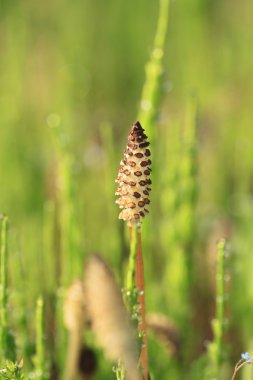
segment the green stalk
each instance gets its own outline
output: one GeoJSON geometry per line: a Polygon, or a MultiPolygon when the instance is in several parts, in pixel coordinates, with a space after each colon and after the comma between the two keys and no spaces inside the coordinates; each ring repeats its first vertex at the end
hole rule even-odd
{"type": "Polygon", "coordinates": [[[160,197],[160,208],[164,214],[164,219],[162,223],[162,243],[164,252],[168,252],[166,259],[166,266],[164,278],[164,286],[169,289],[167,301],[170,306],[170,313],[178,322],[186,332],[184,335],[183,356],[185,362],[189,361],[192,345],[194,339],[192,330],[187,327],[191,324],[193,303],[194,281],[194,247],[196,235],[196,201],[198,188],[197,177],[197,125],[196,121],[197,105],[196,98],[192,96],[188,98],[183,129],[175,120],[169,127],[162,137],[166,145],[160,162],[166,167],[162,180],[162,189],[160,197]],[[177,293],[178,297],[173,296],[177,293]]]}
{"type": "Polygon", "coordinates": [[[58,265],[59,258],[54,246],[55,221],[56,208],[53,201],[45,201],[43,209],[43,246],[44,268],[44,275],[46,279],[45,284],[45,289],[51,296],[55,294],[55,290],[58,284],[59,280],[59,270],[58,265]]]}
{"type": "MultiPolygon", "coordinates": [[[[128,268],[127,277],[127,290],[131,298],[132,297],[134,297],[133,296],[135,292],[135,273],[136,261],[138,245],[138,228],[135,224],[130,227],[130,252],[128,268]]],[[[135,296],[132,300],[131,308],[134,307],[133,302],[133,300],[135,305],[136,301],[136,297],[135,296]]]]}
{"type": "Polygon", "coordinates": [[[46,371],[45,367],[46,361],[45,355],[44,338],[44,303],[42,297],[39,297],[37,301],[36,310],[36,352],[34,360],[36,373],[38,377],[38,379],[42,380],[46,379],[46,371]]]}
{"type": "Polygon", "coordinates": [[[178,236],[178,212],[181,198],[180,197],[179,163],[181,159],[181,129],[178,122],[172,122],[163,132],[162,140],[165,146],[162,154],[162,158],[161,162],[165,168],[161,181],[160,208],[162,213],[161,228],[161,243],[163,250],[166,254],[165,260],[164,281],[164,289],[170,289],[170,291],[166,292],[167,302],[170,307],[170,312],[173,318],[180,320],[184,319],[185,311],[186,303],[187,305],[185,284],[186,270],[185,256],[182,250],[178,236]],[[177,297],[173,296],[177,293],[177,297]]]}
{"type": "Polygon", "coordinates": [[[140,107],[137,120],[140,121],[150,139],[152,146],[155,139],[155,131],[153,123],[154,123],[161,96],[161,78],[163,71],[163,65],[164,47],[165,43],[169,17],[169,0],[160,0],[158,23],[153,47],[149,61],[146,66],[146,77],[142,93],[140,107]]]}
{"type": "Polygon", "coordinates": [[[15,352],[15,342],[8,325],[8,249],[7,238],[8,224],[8,220],[7,216],[3,216],[1,230],[1,269],[0,298],[0,347],[1,359],[15,360],[16,353],[15,352]]]}
{"type": "MultiPolygon", "coordinates": [[[[152,165],[152,179],[157,182],[154,177],[157,177],[157,156],[156,152],[157,132],[157,128],[155,128],[155,123],[159,108],[162,96],[162,87],[161,82],[163,71],[163,60],[166,37],[169,19],[169,0],[160,0],[159,7],[158,23],[154,40],[153,48],[151,52],[150,58],[145,68],[146,77],[142,91],[140,105],[137,118],[143,126],[145,132],[149,137],[153,154],[152,165]]],[[[145,250],[152,245],[153,234],[151,233],[151,227],[149,223],[146,223],[142,231],[143,241],[143,245],[145,250]]],[[[153,210],[156,210],[157,208],[154,202],[153,210]]],[[[153,224],[152,229],[154,231],[156,226],[153,224]]],[[[153,198],[155,202],[155,196],[153,198]]]]}
{"type": "Polygon", "coordinates": [[[219,379],[219,376],[221,368],[223,353],[224,322],[224,298],[225,294],[224,283],[224,267],[225,247],[226,243],[225,239],[221,239],[217,245],[217,263],[216,286],[216,313],[215,317],[212,322],[213,336],[213,341],[208,345],[208,349],[209,365],[206,374],[205,379],[219,379]]]}
{"type": "Polygon", "coordinates": [[[65,366],[67,347],[67,333],[63,323],[63,315],[62,311],[64,306],[65,294],[64,288],[58,288],[56,295],[55,316],[55,325],[56,329],[55,336],[55,360],[58,366],[60,379],[61,378],[63,378],[63,369],[65,366]]]}
{"type": "Polygon", "coordinates": [[[7,321],[7,308],[8,300],[7,285],[8,287],[7,280],[7,237],[8,219],[5,215],[2,220],[1,233],[1,297],[0,301],[1,309],[1,338],[0,336],[1,342],[0,347],[2,355],[6,357],[7,351],[7,332],[8,328],[7,321]]]}
{"type": "Polygon", "coordinates": [[[137,255],[136,259],[135,280],[135,286],[139,291],[137,301],[138,306],[139,310],[140,318],[138,327],[141,338],[142,345],[141,346],[140,359],[139,359],[143,374],[143,380],[148,380],[149,376],[148,371],[148,348],[147,335],[146,312],[146,304],[145,299],[146,297],[145,290],[144,269],[143,260],[141,238],[141,231],[139,228],[137,231],[138,235],[137,236],[137,255]]]}
{"type": "Polygon", "coordinates": [[[215,361],[217,368],[217,373],[221,364],[222,356],[224,328],[224,297],[225,293],[224,284],[224,266],[225,244],[226,244],[225,239],[221,239],[218,243],[217,248],[217,269],[216,284],[217,288],[216,305],[216,320],[213,327],[214,331],[214,340],[216,344],[217,349],[216,350],[216,356],[215,361]]]}

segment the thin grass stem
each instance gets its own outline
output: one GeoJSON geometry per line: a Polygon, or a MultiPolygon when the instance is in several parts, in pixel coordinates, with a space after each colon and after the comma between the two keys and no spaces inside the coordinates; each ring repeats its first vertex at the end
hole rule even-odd
{"type": "Polygon", "coordinates": [[[56,362],[58,363],[59,367],[60,376],[62,379],[66,361],[67,335],[67,333],[63,323],[63,317],[62,313],[65,297],[65,292],[63,288],[62,287],[57,289],[56,298],[55,303],[56,301],[55,310],[56,327],[55,336],[56,336],[55,343],[55,352],[56,362]]]}
{"type": "Polygon", "coordinates": [[[218,243],[217,248],[217,269],[216,284],[217,288],[216,305],[216,313],[217,325],[214,331],[214,336],[217,349],[216,352],[217,353],[216,358],[217,372],[219,371],[220,363],[221,365],[222,355],[224,328],[224,298],[225,294],[224,283],[224,263],[225,247],[226,243],[225,239],[221,239],[218,243]]]}
{"type": "Polygon", "coordinates": [[[58,263],[60,262],[59,252],[55,248],[54,234],[55,232],[56,208],[54,201],[45,201],[43,208],[43,231],[42,229],[43,237],[43,248],[44,268],[45,284],[45,290],[49,292],[53,296],[55,293],[58,285],[60,274],[60,268],[58,263]]]}
{"type": "Polygon", "coordinates": [[[234,370],[231,380],[235,380],[238,372],[244,365],[249,364],[253,364],[253,363],[252,359],[245,361],[244,359],[240,359],[238,363],[236,365],[234,369],[234,370]]]}
{"type": "Polygon", "coordinates": [[[132,225],[129,227],[130,237],[130,253],[128,266],[127,279],[127,290],[130,294],[131,298],[132,297],[134,292],[135,286],[135,274],[136,262],[138,243],[138,228],[136,225],[132,225]]]}
{"type": "Polygon", "coordinates": [[[36,373],[39,374],[39,378],[42,380],[46,379],[46,371],[45,367],[46,363],[45,351],[44,342],[44,305],[43,298],[39,297],[37,301],[36,310],[36,354],[34,360],[36,373]]]}
{"type": "Polygon", "coordinates": [[[7,235],[8,223],[8,219],[5,215],[2,220],[1,233],[1,302],[0,300],[1,308],[1,342],[2,352],[6,352],[7,347],[6,346],[6,340],[7,318],[7,313],[8,295],[7,286],[8,288],[7,275],[7,235]]]}
{"type": "Polygon", "coordinates": [[[220,374],[223,354],[224,323],[224,299],[225,295],[224,278],[224,267],[225,249],[226,243],[225,239],[220,239],[217,245],[217,263],[216,286],[216,313],[215,317],[212,321],[213,336],[213,342],[209,343],[208,348],[209,364],[205,378],[206,379],[218,379],[220,374]]]}
{"type": "Polygon", "coordinates": [[[145,127],[145,129],[150,138],[152,144],[154,141],[154,133],[153,122],[157,113],[157,109],[159,104],[161,92],[160,79],[163,72],[163,66],[162,62],[164,54],[164,47],[165,43],[169,17],[169,0],[160,0],[158,21],[156,33],[153,47],[150,58],[146,66],[146,77],[142,93],[140,107],[137,120],[138,118],[145,127]]]}
{"type": "Polygon", "coordinates": [[[8,237],[8,219],[7,215],[2,217],[1,234],[1,267],[0,298],[0,353],[2,359],[15,360],[16,356],[16,350],[15,341],[10,329],[8,321],[8,258],[8,243],[7,239],[8,237]]]}

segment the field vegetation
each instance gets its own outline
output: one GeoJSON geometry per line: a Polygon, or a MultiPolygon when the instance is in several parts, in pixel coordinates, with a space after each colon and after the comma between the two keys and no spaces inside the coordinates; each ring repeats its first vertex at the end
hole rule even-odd
{"type": "Polygon", "coordinates": [[[253,351],[253,142],[252,113],[253,95],[252,2],[248,0],[153,0],[123,1],[53,0],[36,1],[0,0],[0,7],[0,245],[0,379],[31,379],[50,380],[103,379],[134,380],[142,378],[136,364],[142,350],[143,379],[176,380],[252,379],[251,355],[253,351]],[[142,219],[141,232],[118,218],[120,211],[116,203],[117,175],[132,124],[139,120],[150,143],[152,166],[149,214],[142,219]],[[145,286],[140,267],[135,268],[135,257],[143,258],[145,286]],[[148,361],[144,357],[141,341],[147,343],[148,361]],[[133,318],[133,325],[129,324],[125,305],[133,318]],[[145,332],[137,337],[137,328],[145,332]],[[134,281],[136,269],[138,289],[134,281]]]}

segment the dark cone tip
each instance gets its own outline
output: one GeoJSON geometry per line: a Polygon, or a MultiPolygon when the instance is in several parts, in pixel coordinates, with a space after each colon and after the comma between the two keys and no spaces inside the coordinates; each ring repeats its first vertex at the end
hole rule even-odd
{"type": "Polygon", "coordinates": [[[132,130],[137,131],[144,131],[144,130],[139,122],[140,121],[136,121],[132,126],[132,130]]]}

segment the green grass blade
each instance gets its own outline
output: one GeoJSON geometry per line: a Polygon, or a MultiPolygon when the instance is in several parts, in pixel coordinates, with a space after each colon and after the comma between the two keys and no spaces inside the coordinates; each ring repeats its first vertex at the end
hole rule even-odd
{"type": "Polygon", "coordinates": [[[36,353],[34,359],[36,378],[39,380],[45,380],[48,378],[47,375],[47,371],[46,367],[47,365],[47,361],[45,353],[45,342],[44,319],[44,302],[42,297],[39,297],[37,301],[36,310],[36,353]]]}
{"type": "Polygon", "coordinates": [[[8,219],[5,215],[2,220],[1,233],[1,302],[1,345],[3,352],[6,352],[6,337],[5,337],[7,326],[7,305],[8,301],[7,284],[7,235],[8,219]]]}
{"type": "Polygon", "coordinates": [[[0,346],[1,360],[6,359],[11,360],[15,360],[16,353],[15,346],[15,342],[9,326],[8,315],[8,248],[7,241],[8,219],[6,216],[3,216],[1,228],[1,273],[0,304],[0,346]]]}

